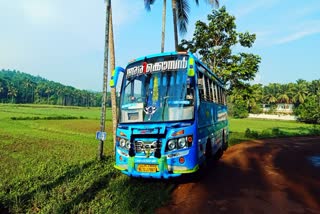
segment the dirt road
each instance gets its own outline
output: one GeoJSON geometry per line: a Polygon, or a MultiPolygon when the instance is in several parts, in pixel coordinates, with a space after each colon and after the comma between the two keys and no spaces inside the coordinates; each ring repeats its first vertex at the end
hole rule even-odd
{"type": "Polygon", "coordinates": [[[277,214],[282,213],[320,213],[320,136],[315,137],[302,137],[262,140],[242,143],[231,147],[225,152],[221,160],[216,163],[211,163],[204,167],[197,180],[181,182],[172,194],[172,201],[166,206],[156,211],[160,214],[165,213],[252,213],[256,214],[265,213],[277,214]]]}

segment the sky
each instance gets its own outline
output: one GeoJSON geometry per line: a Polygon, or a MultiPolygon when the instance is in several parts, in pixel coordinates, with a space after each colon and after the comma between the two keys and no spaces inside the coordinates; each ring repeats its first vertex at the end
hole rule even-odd
{"type": "MultiPolygon", "coordinates": [[[[106,10],[104,0],[95,1],[85,0],[0,0],[0,69],[16,70],[81,89],[96,91],[102,91],[103,79],[105,17],[106,10]]],[[[226,0],[220,0],[220,6],[225,6],[229,14],[236,17],[237,31],[255,33],[257,37],[252,48],[241,50],[246,52],[260,55],[262,60],[259,66],[259,71],[253,83],[260,83],[266,85],[270,83],[287,83],[302,79],[309,81],[320,78],[320,0],[301,1],[295,0],[248,0],[244,1],[226,0]]],[[[162,0],[157,0],[149,12],[145,11],[143,0],[112,0],[113,20],[114,25],[116,65],[125,67],[130,60],[146,55],[160,52],[161,42],[161,28],[162,0]]],[[[191,0],[188,31],[183,37],[179,36],[179,39],[191,39],[194,31],[194,25],[197,20],[206,21],[213,8],[201,0],[198,7],[191,0]]],[[[167,1],[167,11],[165,51],[174,51],[171,5],[171,1],[167,1]]]]}

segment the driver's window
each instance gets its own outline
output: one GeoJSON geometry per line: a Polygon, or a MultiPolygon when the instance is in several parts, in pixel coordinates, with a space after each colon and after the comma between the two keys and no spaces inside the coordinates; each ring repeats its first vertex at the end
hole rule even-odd
{"type": "Polygon", "coordinates": [[[131,83],[129,83],[125,89],[124,103],[138,102],[142,102],[142,93],[144,93],[144,91],[142,87],[142,82],[139,78],[135,78],[131,83]]]}
{"type": "Polygon", "coordinates": [[[137,78],[132,82],[130,98],[130,102],[142,102],[142,95],[143,97],[142,92],[143,92],[142,85],[142,81],[138,78],[137,78]]]}

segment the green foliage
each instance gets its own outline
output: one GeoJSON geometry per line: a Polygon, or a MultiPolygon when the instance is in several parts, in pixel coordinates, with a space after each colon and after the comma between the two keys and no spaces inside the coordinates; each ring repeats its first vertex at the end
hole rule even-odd
{"type": "MultiPolygon", "coordinates": [[[[65,86],[59,83],[53,82],[40,77],[36,77],[19,71],[4,70],[0,70],[0,102],[5,103],[27,103],[48,104],[70,106],[101,106],[101,93],[91,92],[84,90],[80,90],[70,86],[65,86]]],[[[110,98],[107,103],[110,107],[111,103],[110,98]]]]}
{"type": "Polygon", "coordinates": [[[273,129],[272,127],[272,134],[276,136],[279,136],[281,133],[280,129],[278,127],[274,127],[273,129]]]}
{"type": "Polygon", "coordinates": [[[247,118],[249,114],[248,111],[246,104],[243,100],[237,100],[233,105],[232,103],[232,108],[230,105],[229,108],[229,114],[235,118],[247,118]]]}
{"type": "Polygon", "coordinates": [[[233,116],[237,118],[244,118],[248,116],[248,112],[253,108],[257,109],[256,97],[251,95],[252,89],[250,88],[249,81],[253,80],[259,68],[259,64],[261,60],[260,56],[245,52],[233,53],[232,49],[236,46],[240,46],[243,48],[251,48],[257,36],[248,32],[241,33],[236,31],[235,17],[228,13],[225,7],[221,7],[220,9],[211,11],[213,12],[207,16],[208,22],[197,21],[192,41],[182,40],[180,46],[184,49],[188,50],[201,56],[200,59],[212,70],[216,73],[218,77],[224,81],[227,85],[228,93],[231,97],[229,100],[233,105],[228,107],[230,108],[233,116]]]}
{"type": "Polygon", "coordinates": [[[256,114],[260,114],[264,112],[263,111],[262,108],[258,105],[254,105],[252,108],[251,106],[250,113],[256,114]]]}
{"type": "Polygon", "coordinates": [[[245,137],[252,138],[258,138],[259,137],[259,133],[256,131],[252,130],[252,132],[248,127],[245,132],[245,137]]]}
{"type": "Polygon", "coordinates": [[[320,124],[320,95],[319,97],[315,96],[311,96],[306,99],[303,104],[301,104],[294,110],[295,114],[298,118],[298,120],[308,123],[320,124]]]}
{"type": "Polygon", "coordinates": [[[222,7],[218,10],[213,10],[211,14],[208,15],[208,24],[201,21],[197,21],[192,40],[188,41],[182,39],[180,46],[184,49],[188,50],[194,53],[198,53],[201,57],[201,60],[221,78],[228,85],[231,92],[234,88],[238,89],[246,87],[246,81],[253,80],[258,70],[261,58],[257,55],[242,52],[235,54],[232,52],[232,48],[240,43],[240,46],[250,48],[253,44],[256,38],[255,34],[250,34],[249,32],[239,33],[236,30],[235,17],[228,14],[225,7],[222,7]]]}

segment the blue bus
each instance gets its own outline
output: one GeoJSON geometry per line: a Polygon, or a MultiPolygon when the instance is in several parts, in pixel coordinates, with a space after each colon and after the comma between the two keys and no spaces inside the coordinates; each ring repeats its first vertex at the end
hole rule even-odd
{"type": "Polygon", "coordinates": [[[228,126],[226,96],[223,83],[212,71],[191,53],[187,52],[170,52],[145,56],[131,61],[125,68],[117,67],[112,74],[110,86],[120,88],[118,95],[118,123],[116,131],[115,168],[128,176],[150,178],[165,178],[176,177],[186,173],[196,172],[204,161],[211,157],[219,159],[228,145],[228,126]]]}

